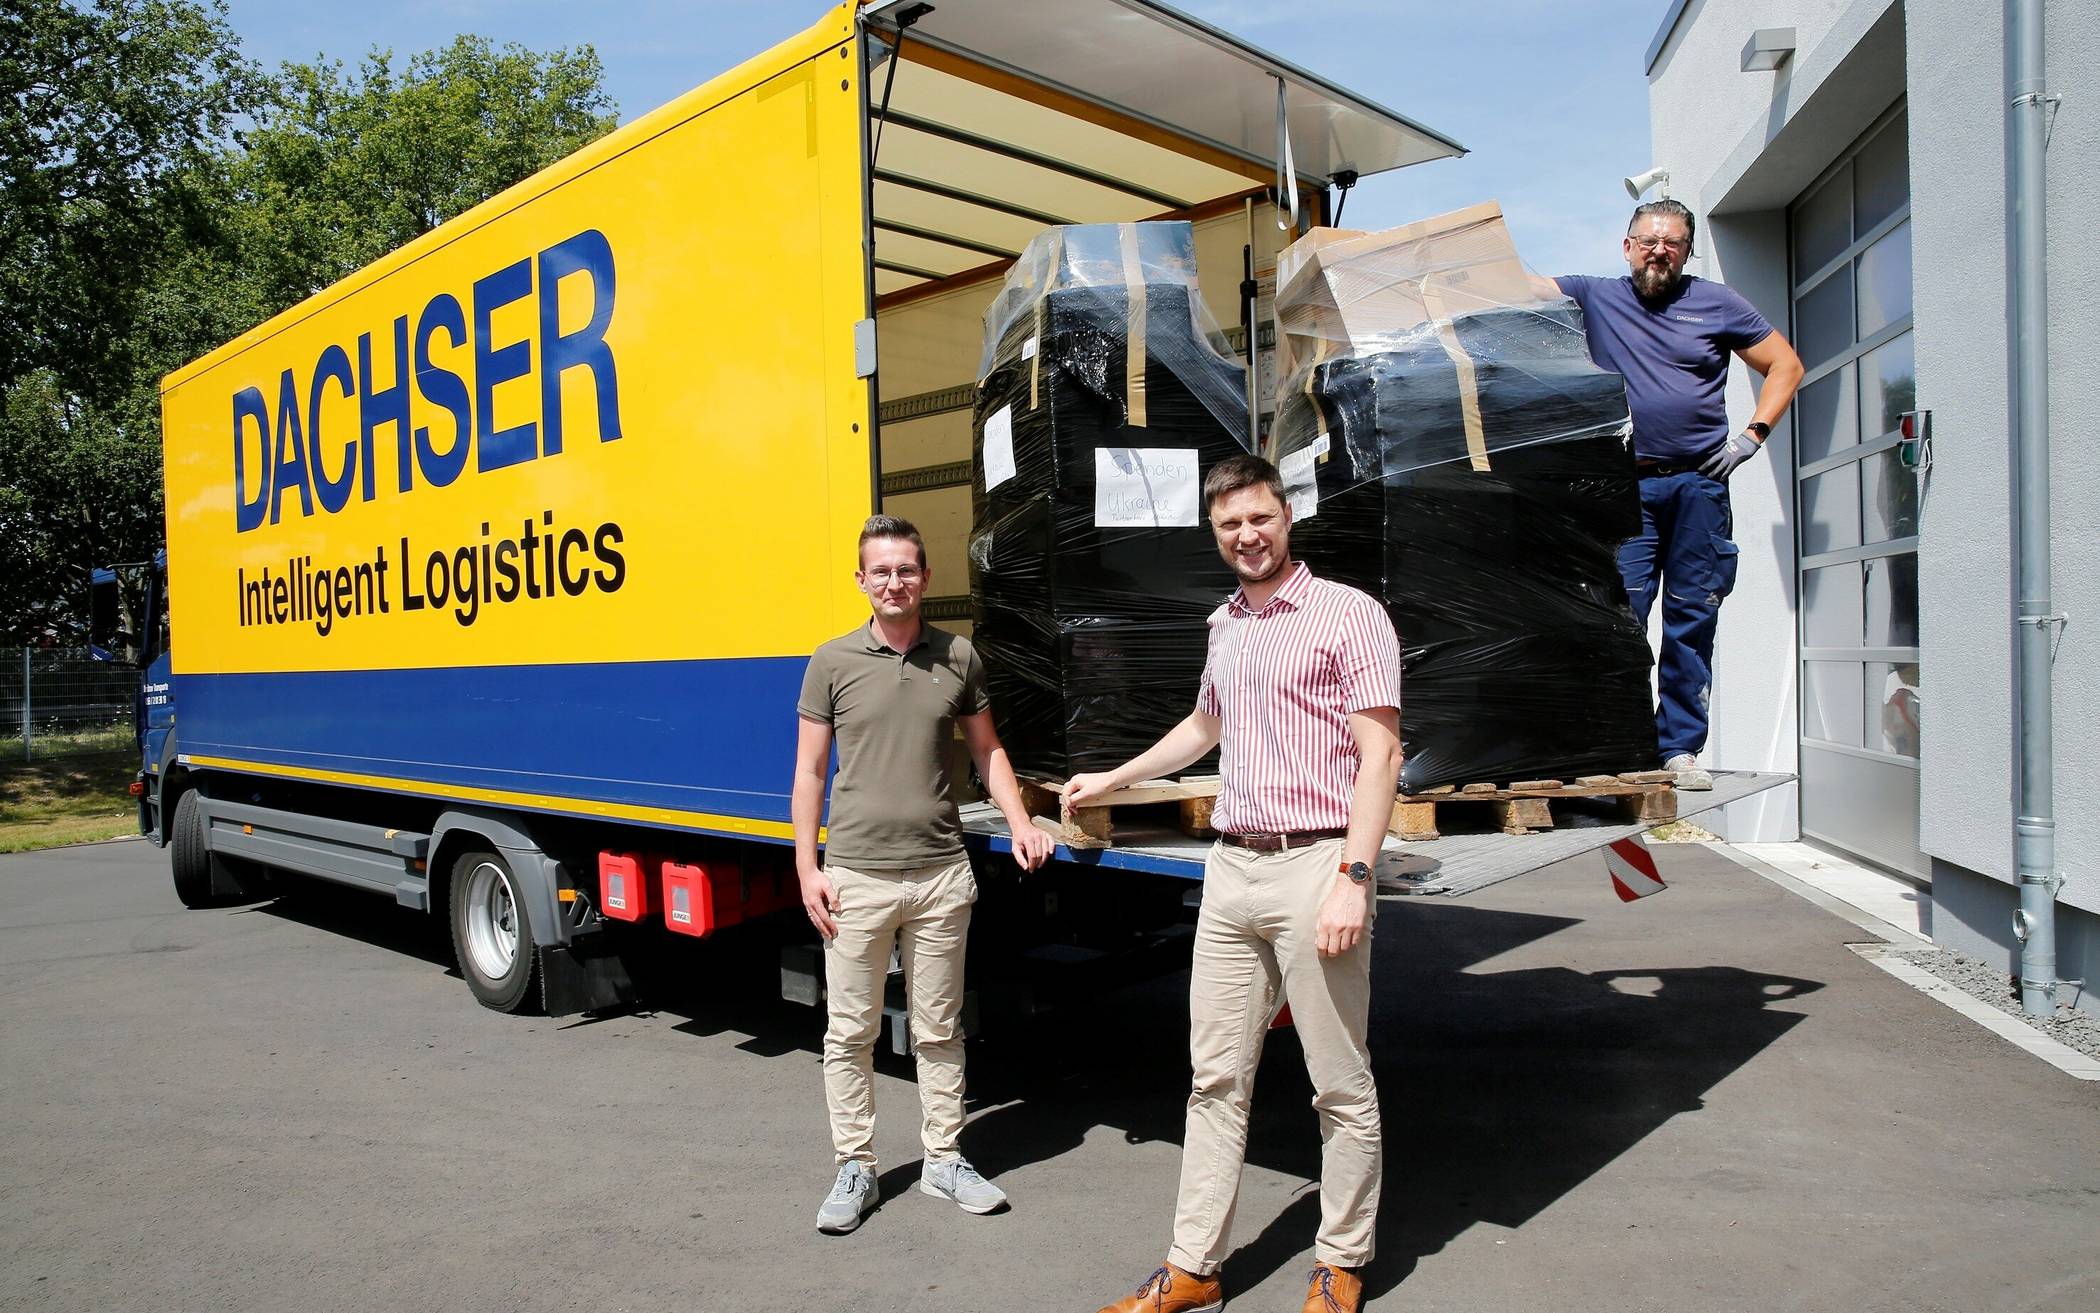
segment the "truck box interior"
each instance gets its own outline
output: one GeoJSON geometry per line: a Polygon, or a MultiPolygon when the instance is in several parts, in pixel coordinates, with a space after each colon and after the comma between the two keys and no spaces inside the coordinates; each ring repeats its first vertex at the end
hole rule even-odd
{"type": "Polygon", "coordinates": [[[1456,143],[1174,10],[1142,0],[942,0],[934,6],[899,1],[866,8],[870,222],[878,350],[876,451],[877,506],[915,521],[926,537],[932,574],[926,614],[943,624],[968,628],[971,421],[986,311],[1012,261],[1035,234],[1052,225],[1186,218],[1195,228],[1201,289],[1213,317],[1256,364],[1256,414],[1271,409],[1270,301],[1276,255],[1300,230],[1327,221],[1337,192],[1364,175],[1464,153],[1456,143]],[[1241,284],[1250,266],[1259,290],[1252,306],[1243,306],[1241,284]]]}

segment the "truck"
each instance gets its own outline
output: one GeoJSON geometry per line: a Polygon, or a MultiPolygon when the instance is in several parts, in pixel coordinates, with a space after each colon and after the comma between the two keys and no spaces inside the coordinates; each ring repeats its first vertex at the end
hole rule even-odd
{"type": "MultiPolygon", "coordinates": [[[[1463,153],[1454,141],[1202,22],[1149,0],[942,0],[938,3],[835,4],[812,27],[578,151],[166,377],[162,385],[167,547],[152,564],[97,574],[97,623],[121,624],[140,661],[140,829],[168,851],[177,896],[196,907],[254,891],[262,871],[291,872],[368,890],[448,921],[461,975],[484,1006],[561,1014],[607,1007],[632,993],[621,950],[643,926],[708,937],[797,904],[789,818],[795,695],[808,652],[867,618],[848,568],[863,519],[880,508],[924,529],[933,573],[928,618],[966,622],[968,569],[970,412],[985,309],[1027,239],[1050,225],[1179,218],[1193,224],[1205,295],[1251,361],[1253,412],[1261,414],[1265,272],[1292,235],[1331,219],[1359,177],[1463,153]]],[[[1052,875],[1030,884],[1034,926],[1142,927],[1174,918],[1202,863],[1197,844],[1061,848],[1052,875]]],[[[992,861],[1008,842],[982,809],[971,809],[972,851],[992,861]]]]}

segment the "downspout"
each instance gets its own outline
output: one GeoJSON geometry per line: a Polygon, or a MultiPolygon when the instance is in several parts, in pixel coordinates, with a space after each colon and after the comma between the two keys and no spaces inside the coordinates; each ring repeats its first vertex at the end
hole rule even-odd
{"type": "Polygon", "coordinates": [[[2013,926],[2021,945],[2019,979],[2023,1011],[2029,1017],[2052,1018],[2056,1013],[2055,895],[2060,885],[2054,851],[2052,641],[2064,619],[2052,605],[2048,387],[2048,337],[2045,205],[2047,120],[2053,98],[2045,92],[2044,0],[2007,0],[2009,174],[2006,218],[2009,272],[2009,379],[2011,392],[2016,676],[2015,684],[2016,782],[2015,861],[2020,899],[2013,926]]]}

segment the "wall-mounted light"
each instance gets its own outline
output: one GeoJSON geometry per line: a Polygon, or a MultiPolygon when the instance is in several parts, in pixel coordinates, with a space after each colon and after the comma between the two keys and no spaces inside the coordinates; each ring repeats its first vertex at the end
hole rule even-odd
{"type": "Polygon", "coordinates": [[[1796,49],[1795,29],[1791,27],[1759,29],[1753,32],[1742,52],[1740,68],[1745,72],[1775,70],[1787,62],[1796,49]]]}

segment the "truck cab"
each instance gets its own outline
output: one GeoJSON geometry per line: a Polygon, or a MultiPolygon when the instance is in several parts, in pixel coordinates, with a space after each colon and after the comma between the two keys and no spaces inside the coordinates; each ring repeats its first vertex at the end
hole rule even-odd
{"type": "Polygon", "coordinates": [[[160,550],[151,561],[96,568],[90,578],[90,650],[95,660],[132,667],[139,672],[133,723],[140,764],[131,792],[137,801],[141,833],[160,845],[166,841],[162,819],[162,785],[175,761],[175,719],[166,579],[166,553],[160,550]]]}

